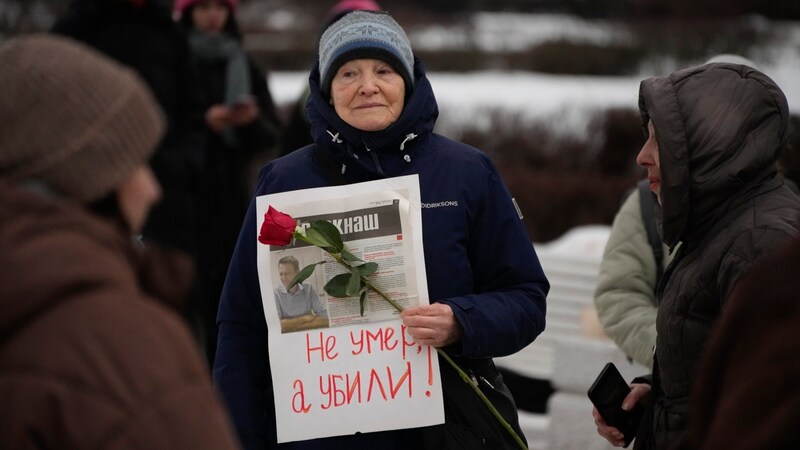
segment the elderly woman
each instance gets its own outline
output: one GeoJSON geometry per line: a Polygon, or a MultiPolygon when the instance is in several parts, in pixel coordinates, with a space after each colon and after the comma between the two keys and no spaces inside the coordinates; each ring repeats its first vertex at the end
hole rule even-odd
{"type": "MultiPolygon", "coordinates": [[[[630,409],[640,401],[649,407],[635,440],[635,449],[666,449],[679,439],[691,414],[692,383],[713,326],[725,309],[728,299],[741,277],[761,259],[772,254],[789,239],[799,235],[800,200],[777,174],[776,163],[789,137],[787,101],[781,89],[763,73],[747,66],[728,63],[712,63],[679,71],[667,76],[643,80],[640,89],[640,108],[648,138],[636,160],[647,171],[652,194],[658,202],[656,214],[662,239],[675,254],[658,287],[657,335],[653,376],[635,380],[632,391],[623,402],[623,409],[630,409]]],[[[609,426],[594,410],[598,433],[618,447],[625,444],[618,429],[609,426]]]]}
{"type": "MultiPolygon", "coordinates": [[[[315,143],[269,163],[262,171],[256,195],[418,174],[421,191],[424,252],[431,305],[411,308],[402,313],[404,323],[417,342],[445,348],[463,368],[475,374],[484,390],[520,434],[514,404],[490,358],[511,354],[528,345],[545,327],[545,299],[549,286],[514,203],[491,161],[480,151],[432,132],[439,110],[421,62],[415,61],[407,35],[386,12],[355,11],[331,25],[320,38],[318,63],[311,73],[308,111],[315,143]]],[[[251,204],[229,271],[218,317],[220,332],[214,376],[228,403],[240,437],[246,448],[263,448],[275,445],[276,435],[267,341],[267,332],[256,270],[256,211],[251,204]]],[[[287,444],[286,448],[341,448],[390,449],[466,447],[507,448],[515,445],[479,401],[475,410],[461,410],[452,402],[473,395],[446,364],[442,364],[446,425],[418,429],[390,430],[287,444]],[[474,419],[500,429],[495,433],[487,433],[474,419]]]]}

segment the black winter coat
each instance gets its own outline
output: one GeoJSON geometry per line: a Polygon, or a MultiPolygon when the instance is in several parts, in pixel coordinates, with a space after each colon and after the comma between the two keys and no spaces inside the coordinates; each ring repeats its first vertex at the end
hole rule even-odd
{"type": "MultiPolygon", "coordinates": [[[[204,219],[204,228],[213,227],[215,232],[228,236],[226,246],[226,256],[229,257],[249,203],[255,182],[255,170],[251,170],[251,163],[258,159],[263,160],[267,154],[277,143],[281,126],[273,100],[266,81],[266,73],[257,66],[248,57],[249,76],[251,83],[250,88],[261,113],[250,125],[234,128],[235,143],[226,142],[222,135],[205,126],[204,131],[208,145],[207,162],[202,177],[203,182],[201,188],[203,206],[201,215],[204,219]]],[[[226,66],[225,61],[211,62],[194,61],[198,78],[198,86],[205,94],[206,101],[203,107],[206,111],[211,105],[224,103],[226,66]]]]}
{"type": "Polygon", "coordinates": [[[163,189],[163,201],[152,211],[144,234],[164,244],[177,247],[192,254],[196,254],[197,238],[195,230],[196,194],[205,162],[205,145],[203,131],[204,97],[197,87],[187,40],[183,30],[171,19],[170,2],[159,0],[147,0],[139,8],[129,1],[89,0],[73,0],[68,12],[55,23],[52,31],[83,42],[137,71],[153,92],[167,119],[168,125],[166,134],[150,163],[163,189]]]}
{"type": "MultiPolygon", "coordinates": [[[[208,143],[205,168],[201,174],[201,183],[198,191],[198,231],[203,240],[203,245],[198,248],[198,285],[196,303],[203,325],[208,332],[206,350],[209,359],[213,360],[216,348],[216,319],[219,300],[230,260],[251,196],[255,183],[256,166],[264,162],[277,142],[280,130],[280,122],[266,80],[266,72],[258,67],[248,58],[250,90],[261,112],[251,124],[233,129],[234,141],[225,141],[223,135],[204,125],[205,138],[208,143]]],[[[227,65],[225,61],[199,61],[195,58],[199,87],[205,94],[204,111],[213,105],[224,103],[227,65]]]]}
{"type": "Polygon", "coordinates": [[[799,233],[800,200],[776,174],[775,163],[788,138],[788,107],[784,95],[771,79],[749,67],[733,64],[709,64],[642,81],[640,92],[640,109],[645,123],[652,119],[659,149],[662,203],[657,212],[662,239],[671,247],[682,243],[658,288],[657,344],[650,416],[637,436],[636,448],[668,448],[685,428],[695,372],[712,328],[736,283],[758,260],[774,253],[780,244],[799,233]]]}

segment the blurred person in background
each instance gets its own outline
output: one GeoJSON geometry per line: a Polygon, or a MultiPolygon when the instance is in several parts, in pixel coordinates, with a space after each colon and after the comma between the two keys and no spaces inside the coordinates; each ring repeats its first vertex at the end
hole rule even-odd
{"type": "MultiPolygon", "coordinates": [[[[172,18],[172,0],[70,0],[68,12],[58,18],[51,31],[83,42],[138,72],[153,93],[166,118],[166,133],[151,161],[152,168],[162,188],[162,200],[153,209],[142,232],[144,239],[186,252],[199,268],[200,238],[205,242],[214,242],[199,233],[200,213],[198,194],[206,164],[207,146],[203,118],[204,93],[198,86],[185,33],[172,18]]],[[[179,309],[191,325],[201,348],[205,347],[205,331],[203,325],[205,299],[200,280],[195,278],[192,296],[179,309]]]]}
{"type": "Polygon", "coordinates": [[[656,316],[657,312],[656,287],[671,258],[668,248],[663,244],[657,230],[654,201],[650,192],[649,180],[642,180],[626,199],[615,216],[604,251],[594,295],[594,303],[597,315],[605,332],[628,357],[647,368],[652,368],[654,350],[656,343],[656,316]]]}
{"type": "Polygon", "coordinates": [[[159,251],[135,238],[162,192],[147,163],[166,130],[163,116],[149,89],[134,72],[76,41],[50,34],[28,34],[5,42],[0,48],[0,184],[0,362],[0,390],[1,416],[0,448],[148,448],[237,449],[234,432],[210,380],[207,368],[183,320],[164,304],[181,303],[191,284],[191,262],[181,253],[159,251]]]}
{"type": "Polygon", "coordinates": [[[800,287],[800,240],[796,240],[776,255],[762,261],[738,283],[711,335],[705,355],[699,364],[693,392],[692,409],[686,433],[674,450],[698,450],[793,449],[800,448],[800,428],[796,425],[800,414],[800,389],[797,384],[800,374],[800,303],[797,298],[800,287]]]}
{"type": "MultiPolygon", "coordinates": [[[[306,83],[302,92],[292,108],[286,126],[283,131],[280,148],[282,156],[314,142],[309,121],[306,112],[307,103],[309,95],[309,87],[306,83]]],[[[323,32],[334,22],[349,12],[360,10],[380,11],[382,9],[374,0],[338,0],[327,13],[314,43],[315,50],[323,32]]]]}
{"type": "MultiPolygon", "coordinates": [[[[308,111],[315,143],[272,161],[262,170],[255,196],[418,174],[422,204],[439,205],[422,209],[422,226],[430,305],[407,308],[401,315],[404,325],[417,344],[444,348],[461,367],[474,374],[483,393],[522,439],[516,404],[491,358],[512,354],[529,344],[544,328],[548,283],[515,203],[488,157],[476,149],[432,132],[439,113],[437,103],[421,62],[415,58],[405,31],[386,12],[353,11],[335,22],[321,36],[318,63],[310,73],[308,111]]],[[[222,295],[219,316],[220,335],[213,377],[225,396],[245,449],[274,448],[277,435],[267,329],[257,272],[257,211],[252,201],[240,235],[222,295]]],[[[440,364],[446,421],[442,425],[331,437],[283,444],[286,449],[374,449],[519,448],[514,440],[449,364],[440,364]]]]}
{"type": "Polygon", "coordinates": [[[197,247],[197,234],[194,230],[197,216],[196,195],[205,157],[205,148],[201,91],[197,88],[188,45],[185,34],[172,19],[169,0],[72,0],[66,13],[56,21],[51,31],[81,41],[137,71],[151,89],[166,117],[167,131],[152,160],[153,169],[163,189],[163,199],[150,216],[144,230],[144,236],[194,255],[197,247]]]}
{"type": "Polygon", "coordinates": [[[174,6],[179,22],[187,34],[191,55],[198,81],[197,87],[203,92],[206,153],[203,169],[198,177],[196,227],[203,244],[198,246],[198,286],[195,300],[200,321],[199,328],[209,362],[213,364],[217,336],[216,317],[221,292],[231,255],[253,189],[252,164],[262,164],[277,143],[281,126],[267,83],[266,72],[255,65],[242,48],[241,37],[235,17],[238,2],[234,0],[177,0],[174,6]]]}
{"type": "MultiPolygon", "coordinates": [[[[647,409],[634,443],[636,449],[662,449],[674,444],[685,430],[690,410],[692,386],[698,361],[701,357],[713,325],[722,312],[731,293],[742,275],[746,273],[761,259],[774,253],[780,245],[799,234],[800,200],[777,173],[776,163],[789,138],[787,102],[783,92],[768,76],[748,66],[729,63],[711,63],[678,71],[668,76],[651,78],[641,82],[639,106],[648,138],[636,161],[647,170],[650,187],[657,202],[656,215],[662,240],[675,254],[656,291],[658,310],[656,322],[657,337],[652,376],[636,378],[622,408],[628,410],[641,401],[647,409]]],[[[608,426],[595,408],[593,413],[599,434],[618,447],[624,444],[623,436],[616,428],[608,426]]]]}

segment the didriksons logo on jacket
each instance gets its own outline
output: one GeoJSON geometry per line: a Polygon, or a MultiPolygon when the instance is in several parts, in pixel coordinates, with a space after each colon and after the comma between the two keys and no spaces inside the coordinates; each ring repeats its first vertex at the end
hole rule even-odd
{"type": "Polygon", "coordinates": [[[458,207],[459,205],[457,200],[448,200],[444,201],[428,203],[422,202],[421,205],[422,209],[429,208],[433,208],[454,207],[458,207]]]}
{"type": "MultiPolygon", "coordinates": [[[[421,205],[422,209],[429,208],[455,207],[458,207],[458,200],[449,200],[445,201],[429,203],[422,202],[421,205]]],[[[523,215],[514,197],[511,200],[520,220],[523,220],[523,215]]]]}
{"type": "MultiPolygon", "coordinates": [[[[458,200],[446,200],[442,202],[426,203],[425,202],[421,203],[422,208],[439,208],[458,207],[458,200]]],[[[514,209],[517,210],[517,215],[519,216],[519,220],[523,220],[522,211],[517,203],[517,199],[512,197],[511,201],[514,205],[514,209]]]]}

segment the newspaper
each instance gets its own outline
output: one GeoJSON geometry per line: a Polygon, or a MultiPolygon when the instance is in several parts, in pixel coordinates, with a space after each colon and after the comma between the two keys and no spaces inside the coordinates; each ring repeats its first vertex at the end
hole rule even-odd
{"type": "MultiPolygon", "coordinates": [[[[298,240],[282,247],[257,244],[258,273],[265,316],[269,332],[269,355],[275,401],[278,441],[284,442],[355,433],[434,425],[444,421],[439,369],[435,349],[416,344],[406,332],[395,308],[376,293],[369,291],[362,316],[360,297],[338,298],[326,294],[324,286],[330,279],[346,270],[321,249],[298,240]],[[300,268],[322,262],[312,276],[291,290],[287,290],[288,280],[300,268]]],[[[378,271],[369,277],[370,282],[403,308],[428,303],[423,251],[418,177],[414,175],[351,185],[296,191],[257,197],[257,231],[269,206],[290,215],[306,228],[314,220],[327,220],[337,227],[348,250],[364,261],[377,263],[378,271]]]]}

